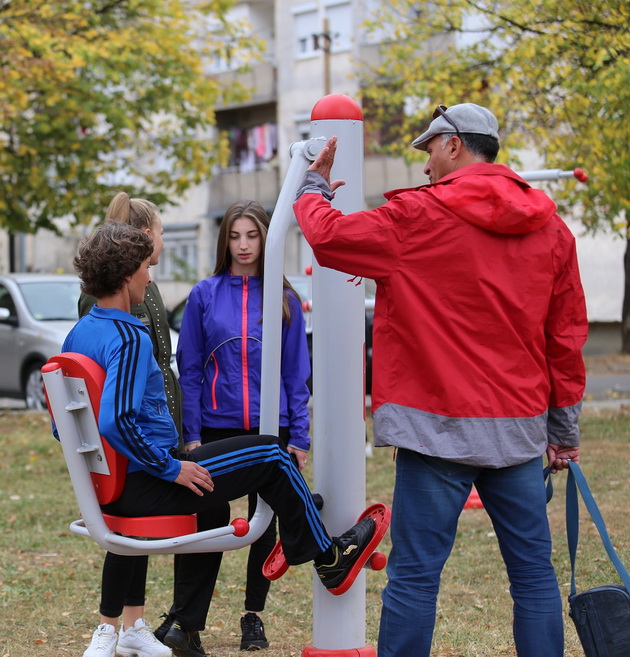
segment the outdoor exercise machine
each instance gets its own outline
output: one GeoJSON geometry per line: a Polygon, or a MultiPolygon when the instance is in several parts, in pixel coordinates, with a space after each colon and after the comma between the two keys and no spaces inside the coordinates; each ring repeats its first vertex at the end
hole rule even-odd
{"type": "MultiPolygon", "coordinates": [[[[314,490],[323,497],[322,519],[333,534],[355,523],[365,506],[365,399],[364,376],[365,366],[364,283],[313,262],[313,394],[314,490]]],[[[347,214],[363,208],[363,128],[362,111],[355,101],[345,95],[333,94],[324,97],[314,107],[311,114],[311,139],[293,144],[291,148],[291,162],[271,220],[266,242],[263,319],[262,380],[266,382],[261,394],[261,433],[276,433],[278,428],[280,364],[275,355],[280,352],[282,283],[285,237],[294,219],[292,207],[296,192],[307,168],[317,156],[329,137],[337,135],[341,146],[337,151],[332,175],[346,181],[342,194],[336,195],[332,205],[347,214]]],[[[375,648],[365,645],[365,576],[363,572],[344,595],[332,596],[318,583],[313,586],[313,645],[304,648],[303,657],[328,657],[348,655],[366,657],[376,656],[375,648]]],[[[386,565],[384,556],[378,554],[368,564],[378,570],[386,565]]]]}
{"type": "MultiPolygon", "coordinates": [[[[69,527],[72,532],[92,538],[105,550],[121,555],[174,554],[232,550],[251,543],[250,526],[245,519],[237,519],[226,527],[197,532],[196,515],[149,516],[129,518],[104,514],[100,506],[116,500],[123,491],[127,467],[127,459],[115,451],[101,438],[97,423],[105,372],[97,363],[82,354],[63,353],[51,358],[41,369],[49,410],[56,427],[81,515],[80,519],[73,521],[69,527]]],[[[272,513],[266,505],[257,509],[259,523],[263,523],[262,532],[268,526],[272,513]]]]}
{"type": "Polygon", "coordinates": [[[563,179],[574,178],[583,183],[587,182],[589,176],[580,168],[576,168],[572,170],[550,169],[534,170],[530,170],[522,172],[518,172],[518,175],[526,181],[550,181],[563,179]]]}

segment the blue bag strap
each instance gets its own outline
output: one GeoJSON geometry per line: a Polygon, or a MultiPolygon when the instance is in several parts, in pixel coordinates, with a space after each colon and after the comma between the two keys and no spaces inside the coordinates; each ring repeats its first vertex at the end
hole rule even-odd
{"type": "Polygon", "coordinates": [[[569,460],[569,470],[566,489],[566,517],[567,537],[572,571],[571,580],[571,595],[576,594],[575,571],[575,563],[579,532],[579,511],[577,493],[577,489],[579,489],[587,509],[597,529],[609,557],[616,569],[626,589],[630,592],[630,576],[618,556],[610,539],[603,519],[588,485],[579,465],[569,460]]]}
{"type": "Polygon", "coordinates": [[[548,466],[543,469],[543,475],[546,482],[546,500],[547,504],[550,502],[553,496],[553,486],[551,474],[551,468],[552,467],[548,466]]]}

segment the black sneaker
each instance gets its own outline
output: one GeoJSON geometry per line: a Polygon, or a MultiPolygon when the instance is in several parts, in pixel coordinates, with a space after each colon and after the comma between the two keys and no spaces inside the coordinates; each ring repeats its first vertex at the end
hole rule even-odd
{"type": "Polygon", "coordinates": [[[324,586],[330,589],[335,588],[343,582],[354,563],[371,540],[376,528],[376,524],[373,518],[367,516],[341,536],[333,538],[333,550],[336,556],[331,563],[314,566],[324,586]]]}
{"type": "Polygon", "coordinates": [[[200,641],[199,631],[189,631],[183,628],[178,620],[174,620],[170,628],[167,632],[164,638],[164,644],[172,649],[176,657],[207,657],[200,641]]]}
{"type": "Polygon", "coordinates": [[[160,626],[153,632],[154,636],[162,643],[164,643],[164,639],[168,631],[171,627],[175,619],[170,613],[166,614],[163,614],[159,617],[164,619],[160,626]]]}
{"type": "Polygon", "coordinates": [[[240,646],[240,650],[248,650],[250,651],[269,648],[269,644],[265,635],[263,622],[257,614],[250,612],[241,617],[241,623],[242,637],[240,646]]]}

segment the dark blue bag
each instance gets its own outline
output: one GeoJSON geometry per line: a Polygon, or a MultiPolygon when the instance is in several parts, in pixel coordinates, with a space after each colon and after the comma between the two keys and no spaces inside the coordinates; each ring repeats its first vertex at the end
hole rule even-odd
{"type": "Polygon", "coordinates": [[[582,472],[578,465],[570,461],[566,492],[566,519],[568,543],[572,572],[569,600],[569,613],[574,623],[586,657],[630,657],[630,576],[620,560],[609,538],[605,524],[582,472]],[[610,585],[597,587],[580,593],[576,593],[575,572],[575,561],[577,549],[579,529],[579,517],[577,489],[579,489],[587,509],[597,528],[605,548],[624,585],[610,585]]]}

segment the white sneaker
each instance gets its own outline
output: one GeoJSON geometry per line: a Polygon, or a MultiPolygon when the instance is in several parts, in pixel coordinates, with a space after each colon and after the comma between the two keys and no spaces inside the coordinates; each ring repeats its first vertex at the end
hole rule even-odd
{"type": "Polygon", "coordinates": [[[109,624],[102,624],[97,627],[94,633],[90,644],[84,653],[82,657],[115,657],[116,643],[118,636],[113,626],[109,624]]]}
{"type": "Polygon", "coordinates": [[[142,619],[135,620],[134,626],[126,630],[121,630],[116,652],[125,657],[172,657],[172,651],[155,637],[150,627],[142,619]]]}

